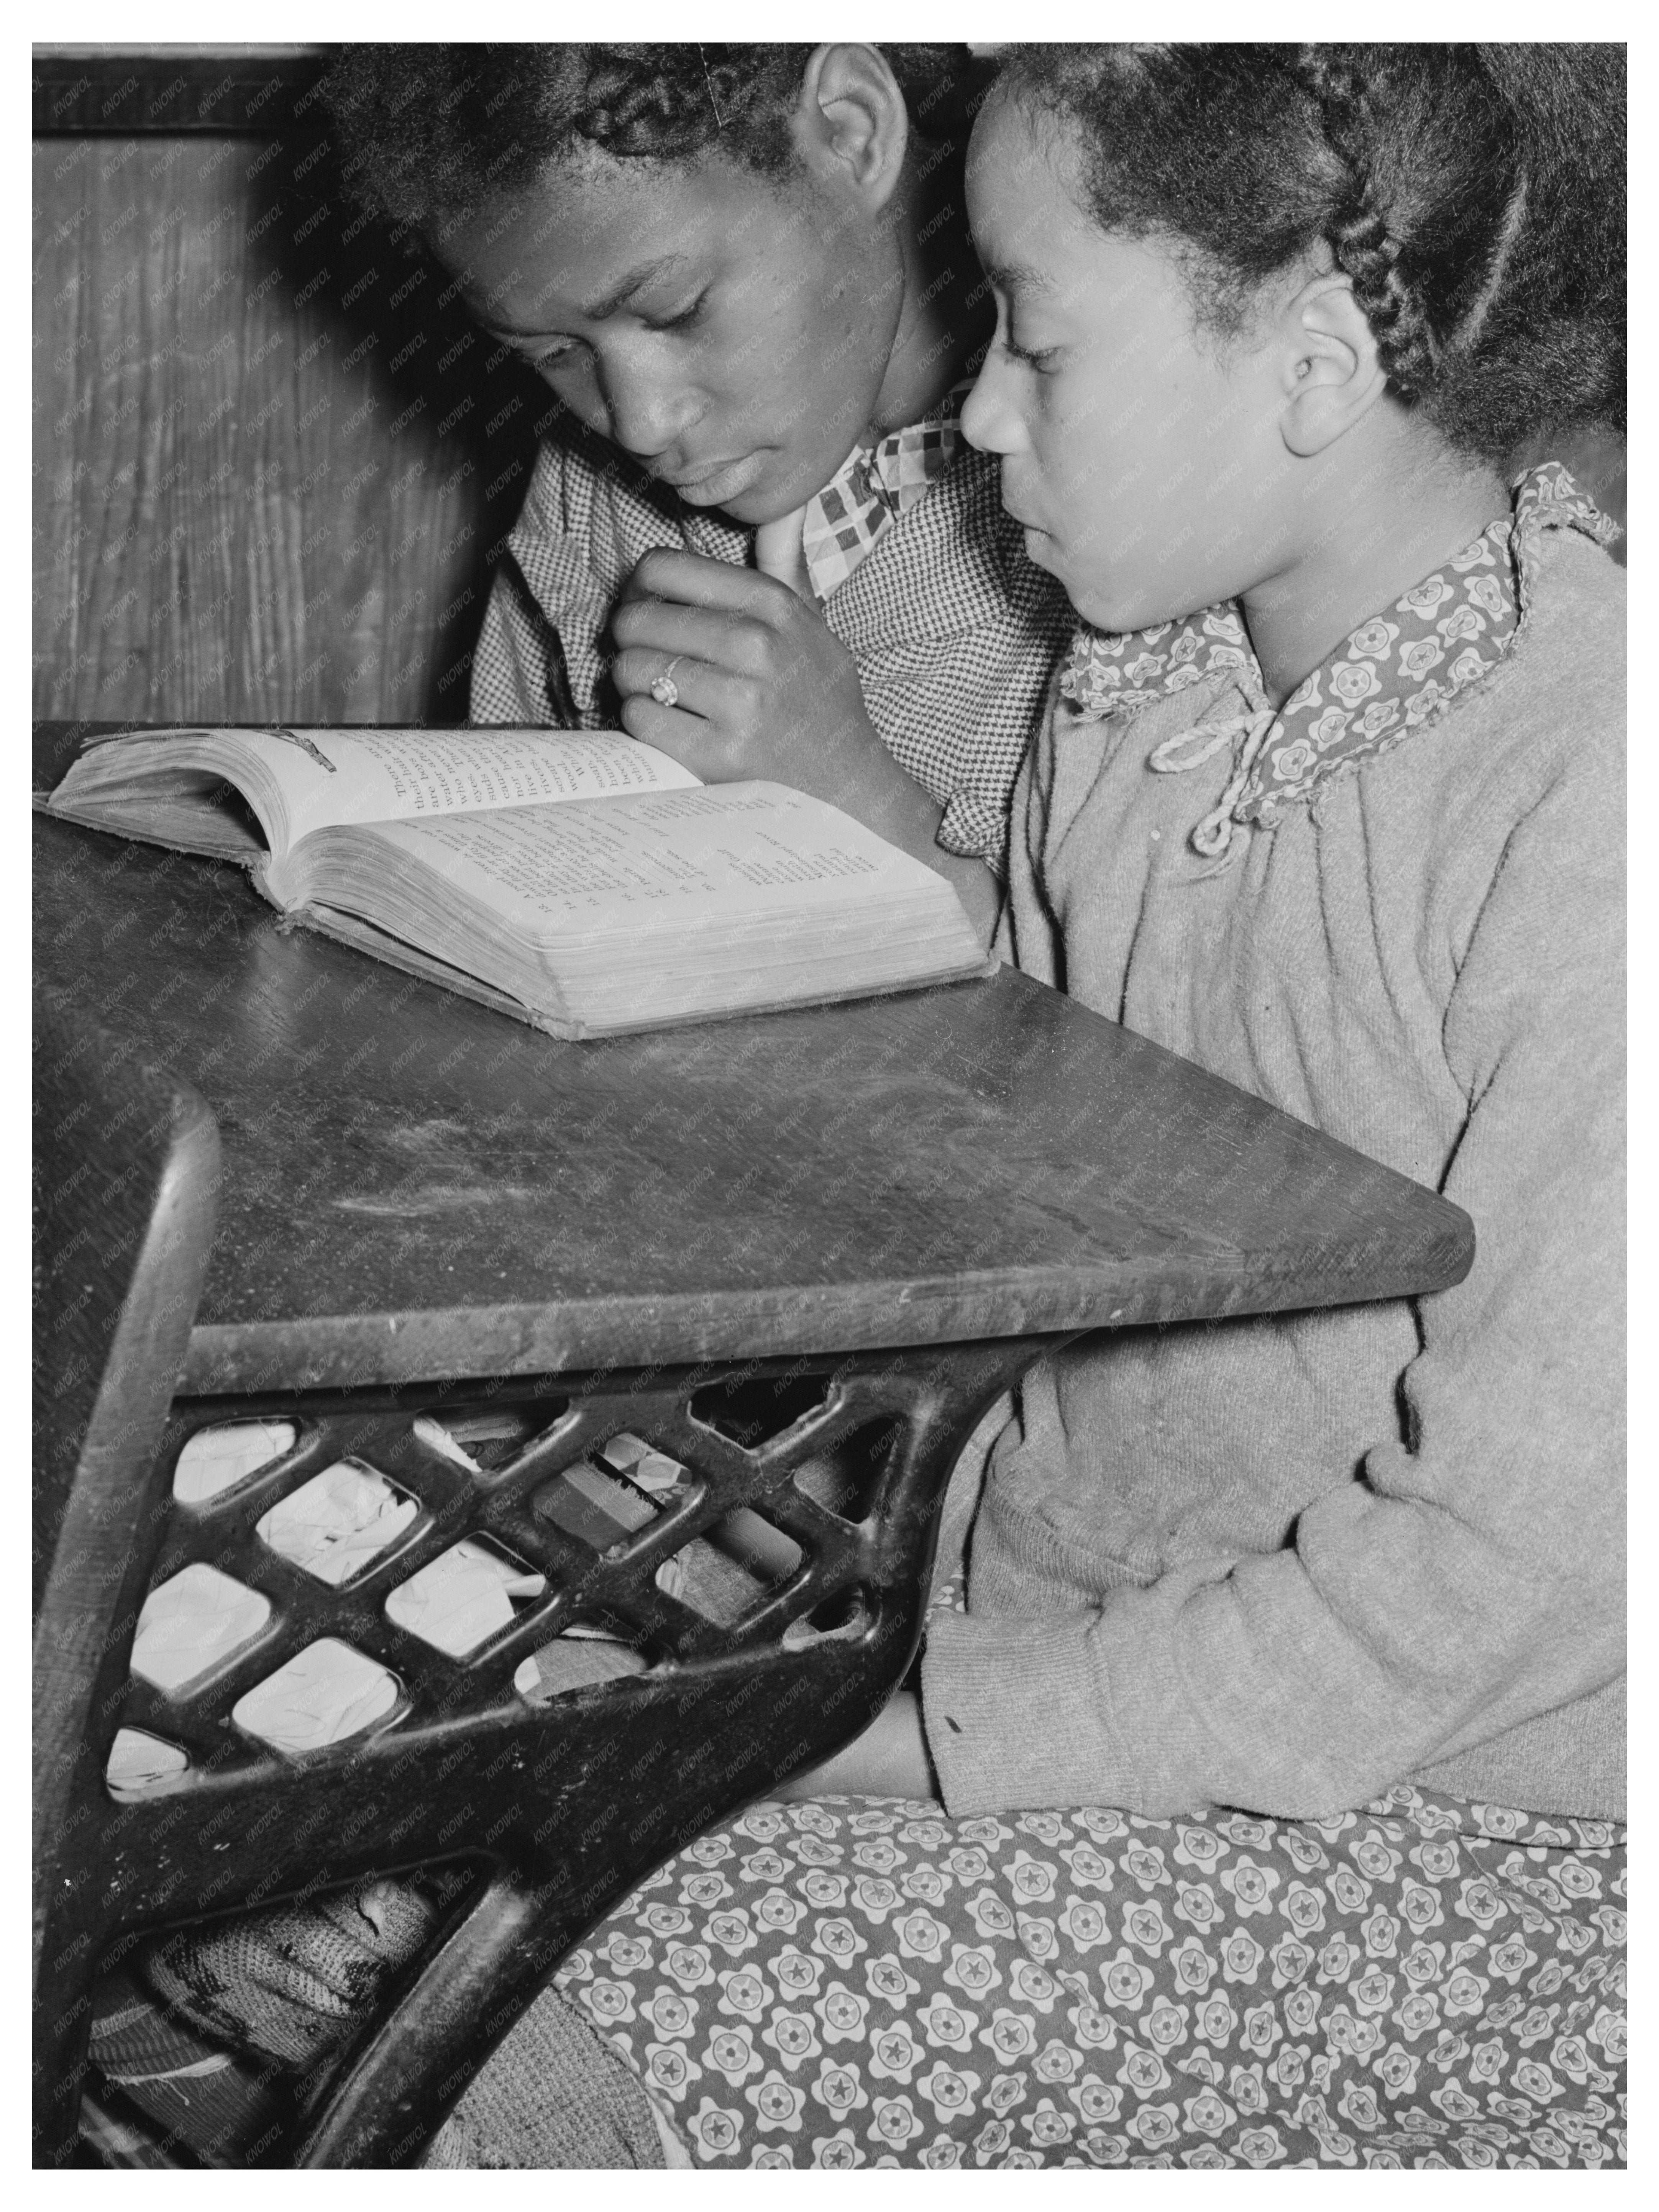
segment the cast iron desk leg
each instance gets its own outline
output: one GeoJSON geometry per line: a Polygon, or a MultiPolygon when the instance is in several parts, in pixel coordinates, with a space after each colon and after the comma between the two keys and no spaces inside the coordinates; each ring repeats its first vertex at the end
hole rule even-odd
{"type": "MultiPolygon", "coordinates": [[[[289,1421],[296,1438],[280,1457],[197,1510],[174,1504],[161,1520],[149,1587],[205,1563],[270,1600],[267,1627],[216,1673],[168,1696],[125,1676],[124,1646],[87,1763],[85,1845],[61,1918],[97,1929],[92,1958],[129,1931],[447,1859],[482,1861],[483,1877],[391,2009],[349,2049],[295,2154],[305,2166],[412,2166],[476,2070],[574,1943],[646,1874],[697,1834],[856,1735],[901,1682],[919,1644],[940,1503],[960,1450],[993,1401],[1064,1336],[645,1372],[179,1401],[157,1472],[159,1499],[188,1435],[226,1420],[289,1421]],[[396,1676],[397,1706],[353,1741],[305,1759],[281,1758],[246,1737],[230,1715],[246,1692],[325,1634],[349,1644],[396,1676]],[[274,1504],[347,1456],[380,1471],[422,1509],[399,1540],[341,1588],[331,1588],[278,1555],[258,1532],[274,1504]],[[546,1577],[545,1590],[506,1631],[459,1659],[436,1650],[387,1617],[386,1595],[464,1538],[481,1540],[546,1577]],[[704,1534],[750,1530],[787,1563],[735,1618],[714,1619],[663,1566],[704,1534]],[[525,1657],[582,1622],[602,1624],[639,1651],[645,1670],[532,1706],[513,1687],[525,1657]],[[100,1783],[116,1726],[137,1727],[182,1746],[191,1763],[179,1780],[118,1807],[100,1783]],[[641,1441],[684,1473],[609,1528],[591,1471],[619,1435],[641,1441]],[[496,1430],[506,1445],[434,1449],[434,1424],[453,1437],[496,1430]]],[[[59,2057],[73,2075],[84,2062],[84,2030],[59,2057]]]]}

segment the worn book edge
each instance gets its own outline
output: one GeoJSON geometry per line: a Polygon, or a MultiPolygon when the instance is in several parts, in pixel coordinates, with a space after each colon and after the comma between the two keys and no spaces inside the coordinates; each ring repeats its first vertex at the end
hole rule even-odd
{"type": "Polygon", "coordinates": [[[303,926],[453,994],[500,1012],[562,1042],[586,1042],[614,1036],[691,1026],[771,1012],[786,1012],[988,980],[1002,964],[995,952],[988,952],[981,963],[946,974],[874,988],[863,986],[806,998],[788,998],[714,1012],[698,1011],[678,1018],[649,1018],[638,1022],[599,1026],[546,1014],[359,918],[318,903],[310,902],[287,911],[278,927],[303,926]]]}

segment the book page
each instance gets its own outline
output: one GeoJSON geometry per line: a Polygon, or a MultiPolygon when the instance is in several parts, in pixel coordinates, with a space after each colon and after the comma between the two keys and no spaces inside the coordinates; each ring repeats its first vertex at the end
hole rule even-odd
{"type": "Polygon", "coordinates": [[[255,861],[264,849],[281,854],[289,843],[295,811],[314,803],[317,787],[337,782],[338,768],[324,756],[310,733],[256,732],[222,726],[178,726],[93,738],[85,744],[47,802],[48,811],[124,834],[188,850],[255,861]]]}
{"type": "Polygon", "coordinates": [[[295,822],[295,837],[324,823],[414,818],[700,787],[698,779],[671,757],[617,732],[580,732],[487,727],[452,730],[419,728],[332,730],[308,733],[332,759],[343,780],[337,796],[316,785],[304,820],[295,822]]]}
{"type": "MultiPolygon", "coordinates": [[[[239,787],[264,823],[272,853],[279,854],[321,827],[700,787],[696,776],[666,755],[617,732],[568,732],[538,729],[304,729],[283,726],[261,730],[211,727],[150,732],[94,742],[70,770],[52,804],[94,804],[106,820],[189,842],[192,823],[211,823],[215,783],[222,779],[239,787]]],[[[199,841],[207,849],[225,849],[222,823],[199,841]]]]}
{"type": "Polygon", "coordinates": [[[386,833],[473,904],[499,915],[530,943],[546,943],[589,929],[626,928],[647,918],[660,927],[663,907],[690,924],[713,910],[726,915],[785,907],[793,911],[848,903],[850,881],[872,888],[941,886],[935,873],[831,805],[780,786],[747,781],[565,810],[523,810],[390,825],[386,833]]]}

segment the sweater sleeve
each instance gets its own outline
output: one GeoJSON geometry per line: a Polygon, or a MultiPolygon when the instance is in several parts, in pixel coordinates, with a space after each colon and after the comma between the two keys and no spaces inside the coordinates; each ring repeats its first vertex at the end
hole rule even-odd
{"type": "Polygon", "coordinates": [[[1443,1024],[1444,1052],[1469,1107],[1442,1187],[1476,1222],[1478,1255],[1465,1283],[1415,1304],[1419,1351],[1401,1376],[1399,1431],[1376,1438],[1355,1480],[1335,1483],[1304,1510],[1284,1550],[1189,1562],[1147,1584],[1114,1590],[1101,1607],[1053,1618],[953,1617],[931,1630],[923,1680],[928,1741],[951,1812],[1097,1802],[1158,1816],[1218,1802],[1292,1817],[1363,1802],[1402,1777],[1601,1688],[1623,1670],[1621,831],[1616,779],[1582,774],[1559,779],[1513,830],[1468,938],[1443,1024]]]}

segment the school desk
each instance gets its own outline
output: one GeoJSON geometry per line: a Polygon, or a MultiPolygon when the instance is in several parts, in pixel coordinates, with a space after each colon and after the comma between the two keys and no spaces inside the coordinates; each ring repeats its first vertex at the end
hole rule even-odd
{"type": "MultiPolygon", "coordinates": [[[[484,1872],[397,2020],[366,2033],[303,2155],[308,2163],[407,2162],[459,2092],[454,2051],[489,2048],[571,1943],[642,1874],[704,1827],[852,1735],[902,1680],[919,1638],[939,1498],[965,1438],[1029,1364],[1075,1334],[1428,1292],[1460,1279],[1474,1249],[1468,1218],[1435,1195],[1012,970],[985,982],[580,1044],[561,1042],[282,921],[238,871],[41,818],[35,832],[35,965],[50,999],[89,1012],[198,1089],[216,1117],[224,1163],[215,1241],[162,1453],[149,1588],[207,1568],[264,1601],[264,1620],[197,1679],[167,1689],[132,1676],[103,1723],[173,1747],[183,1771],[100,1809],[76,1856],[94,1937],[447,1857],[470,1856],[484,1872]],[[317,1751],[274,1749],[246,1727],[248,1693],[325,1638],[350,1647],[366,1685],[351,1732],[317,1751]],[[277,1506],[345,1462],[392,1497],[385,1546],[332,1582],[283,1552],[277,1506]],[[482,1642],[442,1650],[399,1592],[464,1540],[496,1562],[506,1595],[482,1642]],[[193,1432],[258,1421],[275,1455],[196,1505],[169,1497],[173,1467],[193,1432]],[[629,1671],[573,1691],[526,1693],[526,1661],[588,1637],[629,1671]]],[[[76,730],[37,731],[36,786],[62,772],[76,730]]]]}

